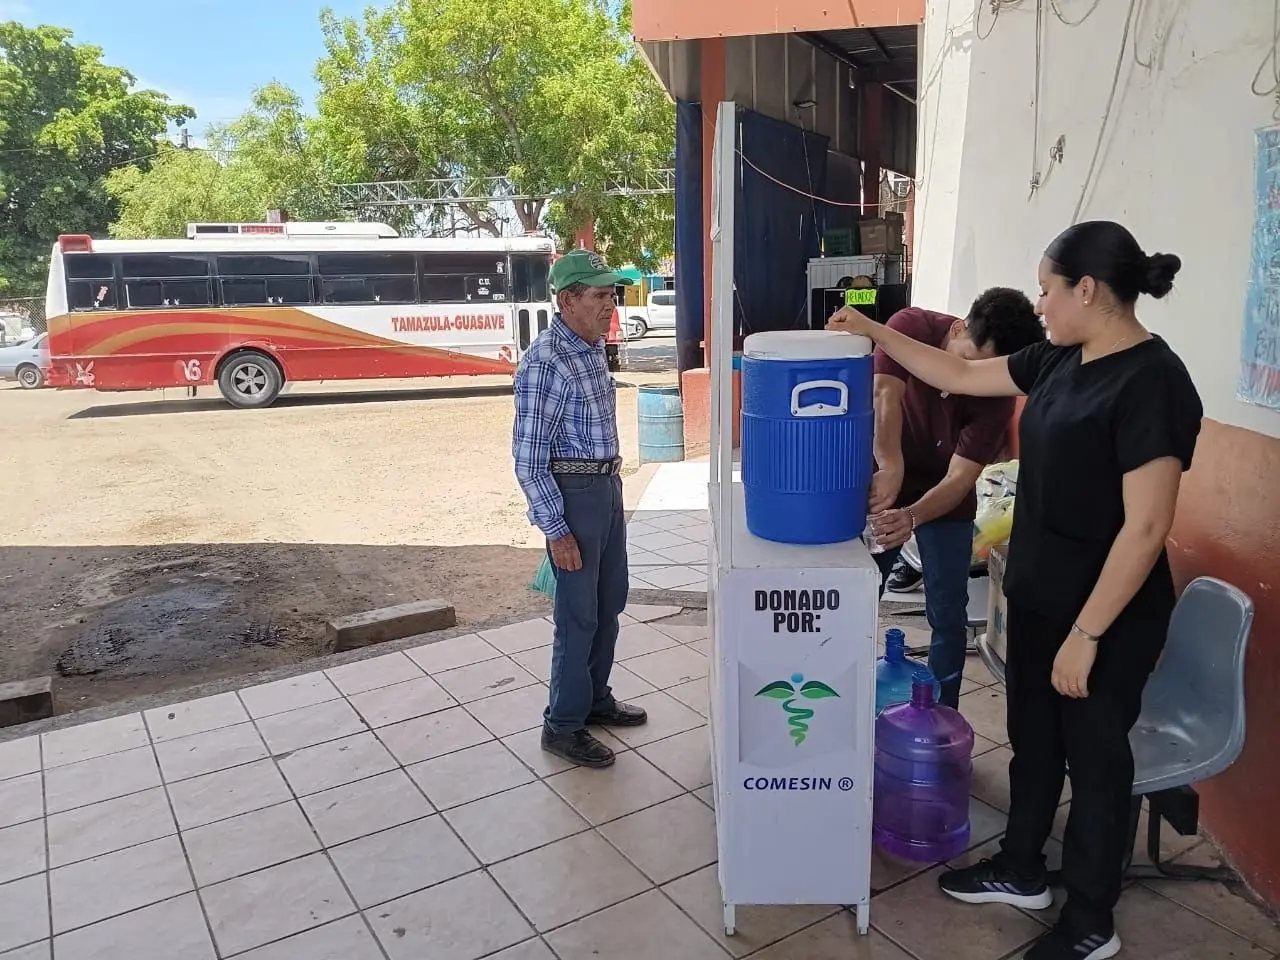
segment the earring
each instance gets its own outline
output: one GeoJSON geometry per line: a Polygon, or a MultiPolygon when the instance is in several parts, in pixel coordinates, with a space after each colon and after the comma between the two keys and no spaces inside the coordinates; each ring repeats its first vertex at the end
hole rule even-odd
{"type": "Polygon", "coordinates": [[[1084,305],[1088,306],[1089,305],[1091,301],[1087,298],[1083,300],[1084,305]]]}

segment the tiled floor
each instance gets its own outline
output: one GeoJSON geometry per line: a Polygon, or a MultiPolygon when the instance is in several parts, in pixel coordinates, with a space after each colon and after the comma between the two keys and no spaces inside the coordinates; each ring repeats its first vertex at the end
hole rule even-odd
{"type": "Polygon", "coordinates": [[[709,468],[707,462],[694,462],[661,464],[647,486],[628,524],[628,549],[632,588],[657,589],[705,593],[707,570],[707,538],[709,527],[707,491],[709,468]]]}
{"type": "MultiPolygon", "coordinates": [[[[538,734],[551,632],[545,620],[528,622],[196,701],[0,744],[0,960],[542,960],[724,960],[727,956],[782,960],[993,960],[1015,955],[1044,929],[1042,919],[1004,907],[965,908],[937,894],[934,870],[875,857],[871,936],[858,937],[850,913],[836,906],[739,908],[739,935],[722,936],[706,725],[706,628],[673,608],[636,608],[625,619],[615,677],[626,696],[649,707],[652,723],[608,738],[620,757],[609,771],[575,770],[539,751],[538,734]]],[[[1221,887],[1149,883],[1128,889],[1118,917],[1129,957],[1179,960],[1272,959],[1280,948],[1280,934],[1262,913],[1221,887]]],[[[1003,828],[1008,796],[1001,694],[974,663],[963,706],[979,732],[972,810],[974,857],[989,853],[1003,828]]],[[[1211,847],[1173,843],[1170,852],[1194,858],[1212,855],[1211,847]]]]}

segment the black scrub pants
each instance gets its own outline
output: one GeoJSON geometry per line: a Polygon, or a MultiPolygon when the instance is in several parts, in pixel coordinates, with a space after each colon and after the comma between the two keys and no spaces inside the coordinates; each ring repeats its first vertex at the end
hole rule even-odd
{"type": "Polygon", "coordinates": [[[1139,716],[1143,688],[1163,649],[1172,608],[1144,611],[1131,604],[1102,639],[1083,700],[1060,696],[1051,684],[1053,661],[1073,622],[1043,615],[1011,602],[1008,613],[1006,678],[1008,731],[1014,756],[1010,764],[1011,809],[1001,853],[1007,866],[1031,878],[1045,874],[1043,849],[1050,835],[1069,767],[1073,794],[1064,837],[1062,879],[1068,898],[1061,918],[1069,927],[1085,931],[1112,930],[1112,912],[1119,898],[1131,838],[1130,821],[1134,762],[1127,735],[1139,716]]]}

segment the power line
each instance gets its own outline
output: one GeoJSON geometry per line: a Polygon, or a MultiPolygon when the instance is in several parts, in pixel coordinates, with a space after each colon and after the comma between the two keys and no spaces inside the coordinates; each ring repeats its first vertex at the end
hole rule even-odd
{"type": "MultiPolygon", "coordinates": [[[[447,178],[339,184],[334,186],[335,198],[343,207],[388,207],[401,206],[422,207],[513,202],[534,202],[554,199],[565,191],[550,193],[524,193],[505,176],[471,178],[447,178]]],[[[647,171],[635,177],[621,175],[608,179],[602,192],[609,196],[636,197],[670,195],[675,191],[675,171],[669,167],[647,171]]]]}

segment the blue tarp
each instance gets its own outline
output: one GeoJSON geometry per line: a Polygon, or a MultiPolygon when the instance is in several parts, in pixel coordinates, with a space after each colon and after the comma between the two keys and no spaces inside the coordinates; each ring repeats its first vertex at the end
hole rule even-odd
{"type": "MultiPolygon", "coordinates": [[[[825,204],[814,198],[826,196],[829,138],[746,110],[738,110],[739,163],[735,210],[735,327],[740,334],[805,327],[808,295],[807,261],[819,255],[825,204]]],[[[677,270],[682,285],[689,273],[677,270]]]]}
{"type": "MultiPolygon", "coordinates": [[[[675,254],[677,340],[684,343],[692,342],[696,351],[696,343],[702,339],[704,327],[703,157],[702,109],[700,103],[678,100],[675,173],[675,254]]],[[[701,361],[686,363],[686,358],[692,359],[691,352],[678,348],[681,371],[701,361]]]]}

